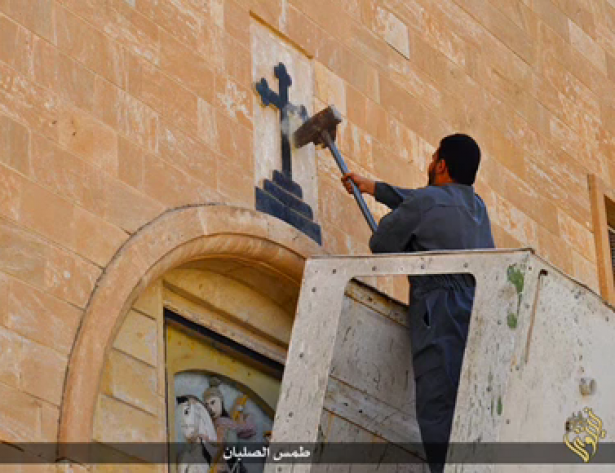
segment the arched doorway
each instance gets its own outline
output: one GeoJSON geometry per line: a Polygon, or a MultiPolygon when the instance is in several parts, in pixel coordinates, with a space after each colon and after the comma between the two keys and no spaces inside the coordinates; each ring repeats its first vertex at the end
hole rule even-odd
{"type": "Polygon", "coordinates": [[[171,295],[165,299],[164,286],[171,287],[175,282],[175,295],[187,301],[189,306],[201,305],[209,310],[216,306],[218,316],[205,316],[194,311],[192,315],[180,314],[195,323],[216,325],[213,330],[224,330],[222,319],[232,320],[229,337],[272,359],[281,358],[288,339],[305,258],[322,253],[322,249],[298,231],[276,219],[254,211],[218,205],[188,207],[169,211],[137,232],[118,252],[99,281],[91,298],[71,356],[64,393],[58,442],[65,445],[60,457],[78,461],[78,452],[70,451],[68,444],[78,442],[105,441],[110,432],[118,432],[112,441],[160,441],[166,439],[166,409],[160,409],[166,396],[161,377],[165,367],[159,351],[164,319],[164,307],[173,304],[171,295]],[[212,287],[233,285],[250,295],[249,301],[261,300],[259,317],[247,318],[235,296],[202,293],[207,279],[212,287]],[[132,386],[142,388],[140,393],[113,392],[113,363],[121,373],[130,373],[130,361],[134,380],[140,373],[144,377],[132,386]],[[157,341],[155,352],[129,353],[139,347],[137,340],[151,340],[153,336],[157,341]],[[96,431],[95,419],[99,412],[113,413],[101,420],[107,432],[96,431]],[[155,378],[138,370],[138,362],[146,362],[155,372],[155,378]],[[140,405],[130,406],[129,396],[145,398],[140,405]],[[224,306],[225,302],[235,304],[235,309],[224,306]],[[126,354],[131,361],[117,360],[126,354]],[[263,330],[263,324],[269,324],[271,329],[263,330]]]}

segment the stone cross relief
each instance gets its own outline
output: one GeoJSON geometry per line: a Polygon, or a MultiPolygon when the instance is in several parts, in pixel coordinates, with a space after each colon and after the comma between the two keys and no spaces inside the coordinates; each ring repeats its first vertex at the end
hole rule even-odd
{"type": "Polygon", "coordinates": [[[266,79],[262,77],[261,81],[256,83],[256,90],[259,94],[262,100],[263,105],[267,106],[271,104],[277,108],[280,112],[281,138],[282,172],[288,179],[292,180],[292,168],[289,117],[289,113],[293,113],[297,115],[304,121],[308,119],[308,114],[304,105],[297,106],[289,102],[289,89],[292,84],[292,80],[284,64],[280,62],[274,69],[274,73],[279,82],[279,93],[274,92],[270,87],[266,79]]]}

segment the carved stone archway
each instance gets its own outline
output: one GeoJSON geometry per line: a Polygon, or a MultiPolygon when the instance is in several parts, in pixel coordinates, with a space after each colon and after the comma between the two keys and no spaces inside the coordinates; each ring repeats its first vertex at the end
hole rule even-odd
{"type": "MultiPolygon", "coordinates": [[[[149,284],[171,269],[194,260],[212,257],[238,258],[264,265],[270,270],[277,271],[300,284],[305,260],[310,256],[324,253],[321,247],[303,234],[279,220],[256,211],[222,205],[201,205],[169,210],[139,230],[120,248],[99,279],[89,301],[70,357],[64,389],[58,438],[60,444],[85,443],[92,441],[93,421],[102,373],[107,354],[119,328],[133,303],[149,284]]],[[[67,452],[60,452],[61,457],[71,458],[67,452]]]]}

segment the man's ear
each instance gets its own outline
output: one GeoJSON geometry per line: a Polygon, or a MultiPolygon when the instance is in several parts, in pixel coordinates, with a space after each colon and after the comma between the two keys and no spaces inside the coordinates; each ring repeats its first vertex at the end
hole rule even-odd
{"type": "Polygon", "coordinates": [[[436,164],[436,172],[439,174],[443,174],[448,172],[447,164],[446,163],[444,159],[439,159],[436,164]]]}

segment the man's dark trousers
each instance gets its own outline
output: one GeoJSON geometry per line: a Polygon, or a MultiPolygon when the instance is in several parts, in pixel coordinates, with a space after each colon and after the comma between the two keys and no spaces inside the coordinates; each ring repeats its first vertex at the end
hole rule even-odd
{"type": "Polygon", "coordinates": [[[416,406],[417,418],[428,462],[432,473],[441,473],[443,470],[455,409],[456,398],[461,368],[471,313],[474,291],[474,286],[461,287],[457,284],[449,284],[439,288],[429,284],[423,287],[415,285],[411,293],[410,316],[410,325],[416,388],[416,406]]]}

